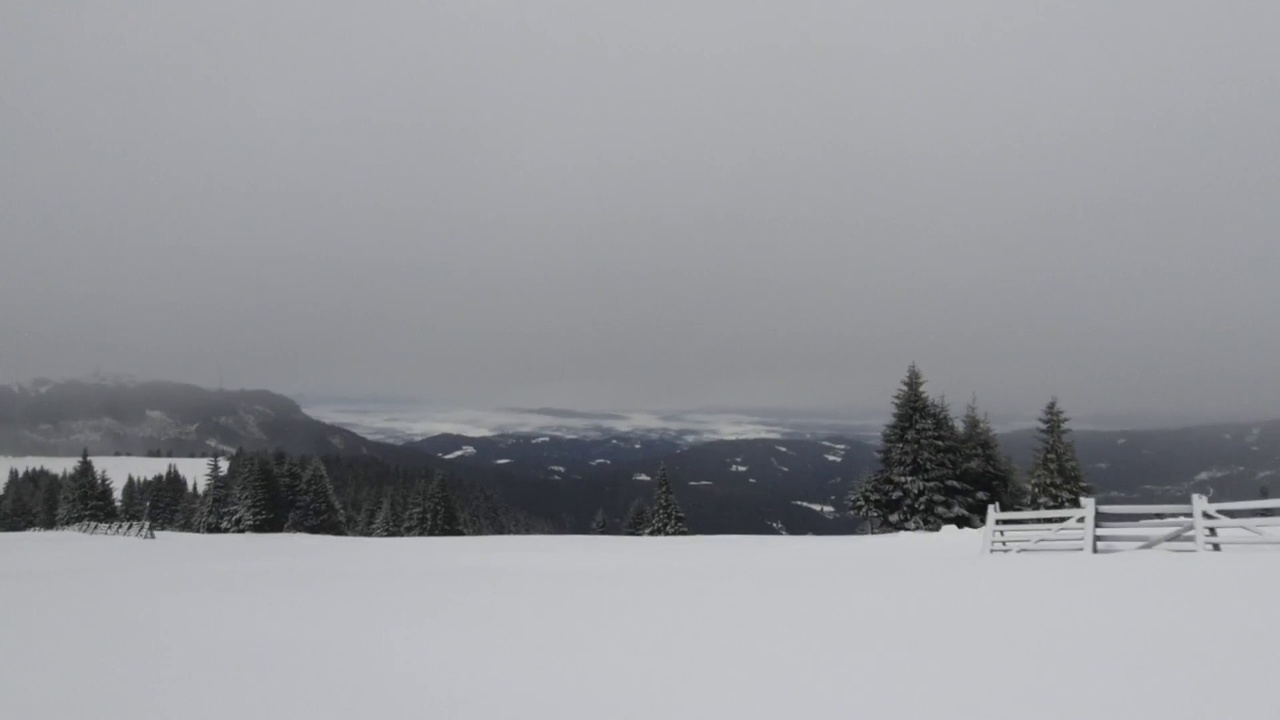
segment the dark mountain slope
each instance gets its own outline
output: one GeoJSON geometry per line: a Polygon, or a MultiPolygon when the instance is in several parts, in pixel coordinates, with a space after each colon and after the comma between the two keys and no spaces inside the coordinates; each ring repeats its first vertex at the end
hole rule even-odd
{"type": "MultiPolygon", "coordinates": [[[[1280,491],[1280,420],[1256,423],[1225,424],[1175,429],[1120,431],[1077,431],[1073,433],[1079,458],[1088,480],[1094,484],[1100,497],[1146,500],[1185,500],[1191,492],[1212,493],[1216,499],[1252,499],[1258,496],[1260,485],[1270,482],[1280,491]]],[[[1035,446],[1035,434],[1029,430],[1003,435],[1000,442],[1023,470],[1029,466],[1035,446]]]]}

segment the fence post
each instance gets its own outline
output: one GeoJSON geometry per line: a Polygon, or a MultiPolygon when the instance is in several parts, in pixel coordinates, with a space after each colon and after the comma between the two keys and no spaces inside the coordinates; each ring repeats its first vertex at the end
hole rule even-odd
{"type": "Polygon", "coordinates": [[[1096,554],[1096,503],[1095,499],[1090,497],[1080,499],[1081,504],[1085,511],[1084,520],[1084,536],[1083,540],[1084,544],[1083,551],[1088,554],[1096,554]]]}
{"type": "Polygon", "coordinates": [[[982,554],[986,555],[991,553],[993,535],[998,507],[996,504],[989,504],[987,509],[986,520],[983,532],[982,550],[982,554]]]}
{"type": "Polygon", "coordinates": [[[1194,540],[1197,551],[1202,552],[1206,550],[1205,541],[1205,529],[1204,525],[1205,515],[1205,507],[1207,500],[1205,496],[1200,494],[1193,494],[1191,499],[1192,501],[1192,512],[1194,531],[1194,540]]]}

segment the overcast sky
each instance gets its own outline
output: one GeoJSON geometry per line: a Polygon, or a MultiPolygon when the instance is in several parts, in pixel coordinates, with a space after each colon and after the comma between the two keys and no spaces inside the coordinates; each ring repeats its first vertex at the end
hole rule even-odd
{"type": "Polygon", "coordinates": [[[107,372],[288,392],[407,395],[459,406],[551,405],[583,408],[745,405],[884,407],[909,361],[920,363],[933,388],[963,402],[973,391],[995,412],[1033,411],[1053,392],[1075,413],[1280,414],[1280,2],[949,0],[838,2],[720,0],[369,2],[0,2],[0,380],[107,372]]]}

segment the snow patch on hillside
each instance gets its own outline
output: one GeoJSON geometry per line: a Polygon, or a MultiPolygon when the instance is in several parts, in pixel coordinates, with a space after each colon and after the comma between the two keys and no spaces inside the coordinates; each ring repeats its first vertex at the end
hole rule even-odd
{"type": "Polygon", "coordinates": [[[1195,475],[1193,479],[1196,481],[1207,481],[1225,477],[1244,470],[1244,468],[1239,466],[1233,466],[1229,468],[1216,468],[1203,471],[1195,475]]]}
{"type": "Polygon", "coordinates": [[[476,454],[476,449],[472,446],[466,445],[468,446],[462,446],[459,450],[440,456],[444,459],[449,460],[472,456],[476,454]]]}
{"type": "Polygon", "coordinates": [[[792,504],[813,510],[829,518],[834,517],[835,513],[835,508],[829,505],[820,504],[802,501],[792,501],[792,504]]]}

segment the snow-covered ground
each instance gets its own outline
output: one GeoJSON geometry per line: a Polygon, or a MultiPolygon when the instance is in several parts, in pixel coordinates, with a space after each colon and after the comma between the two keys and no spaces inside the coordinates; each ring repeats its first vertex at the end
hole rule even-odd
{"type": "MultiPolygon", "coordinates": [[[[149,478],[165,472],[169,465],[176,465],[180,473],[189,481],[196,481],[202,484],[208,463],[207,458],[157,458],[126,456],[90,456],[96,469],[107,473],[118,493],[129,475],[149,478]]],[[[45,468],[56,473],[73,470],[79,461],[79,457],[42,457],[31,456],[13,457],[0,455],[0,484],[12,467],[22,471],[29,468],[45,468]]],[[[225,470],[225,457],[222,464],[225,470]]]]}
{"type": "Polygon", "coordinates": [[[201,536],[161,533],[155,541],[61,533],[0,533],[0,715],[24,719],[418,718],[509,720],[875,718],[1019,719],[1275,717],[1275,656],[1280,634],[1272,609],[1280,587],[1280,553],[980,556],[977,532],[878,537],[707,537],[677,538],[543,537],[349,539],[299,536],[201,536]]]}

